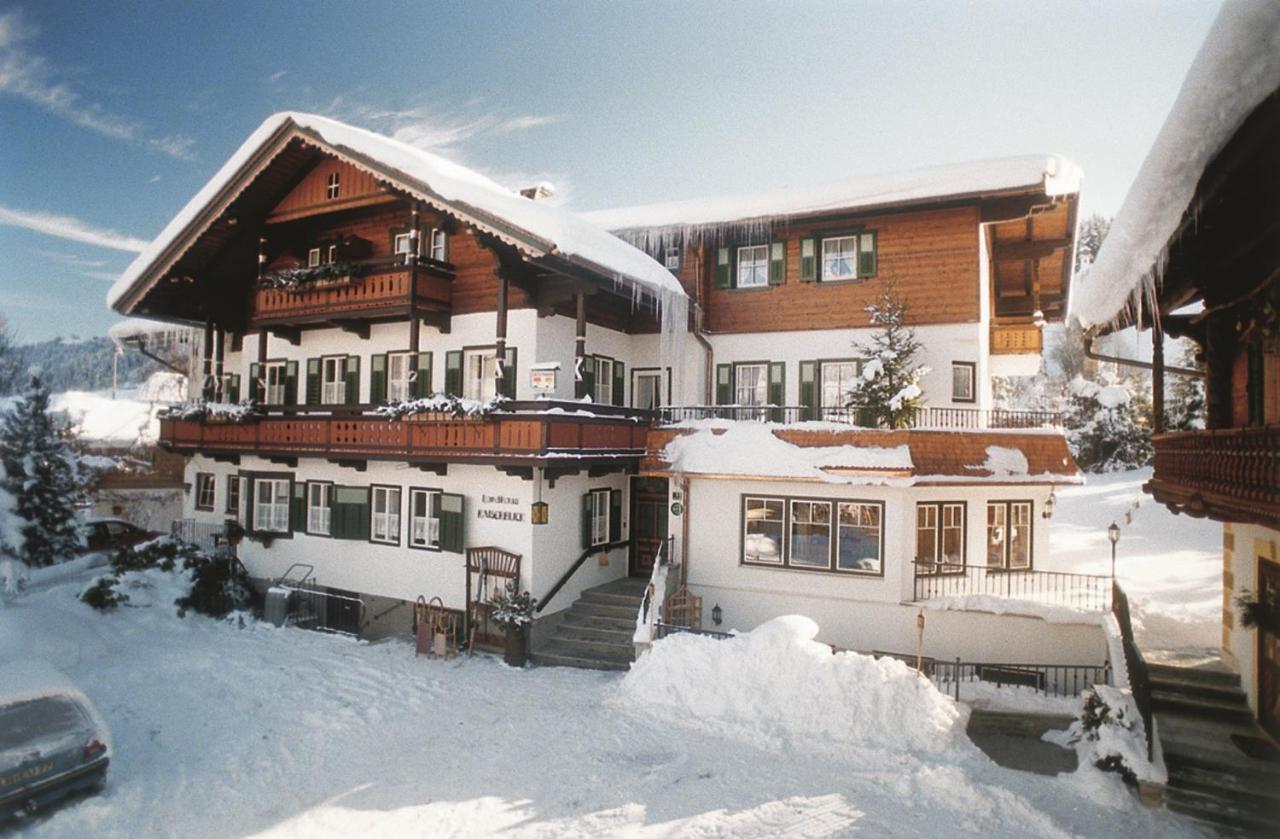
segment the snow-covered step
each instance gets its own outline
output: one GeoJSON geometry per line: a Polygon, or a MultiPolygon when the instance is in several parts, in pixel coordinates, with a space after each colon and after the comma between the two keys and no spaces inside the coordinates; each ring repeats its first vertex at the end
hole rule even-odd
{"type": "Polygon", "coordinates": [[[573,605],[572,610],[585,616],[615,618],[634,622],[639,606],[639,599],[634,605],[626,604],[602,603],[581,599],[573,605]]]}
{"type": "Polygon", "coordinates": [[[633,637],[636,618],[643,596],[646,580],[624,578],[584,591],[579,598],[564,614],[550,637],[540,642],[533,651],[532,658],[536,664],[614,670],[626,670],[634,659],[633,637]]]}
{"type": "Polygon", "coordinates": [[[607,629],[588,626],[578,623],[564,622],[557,628],[556,635],[568,639],[610,642],[621,645],[632,645],[634,631],[631,626],[624,629],[611,628],[607,629]]]}
{"type": "Polygon", "coordinates": [[[1153,708],[1157,711],[1174,711],[1200,717],[1205,717],[1245,723],[1252,721],[1253,717],[1247,705],[1243,704],[1243,696],[1238,700],[1202,696],[1180,691],[1160,690],[1152,689],[1153,708]]]}
{"type": "Polygon", "coordinates": [[[569,623],[584,627],[627,632],[633,632],[635,625],[635,617],[627,618],[605,617],[584,614],[570,610],[565,615],[563,619],[565,623],[569,623]]]}

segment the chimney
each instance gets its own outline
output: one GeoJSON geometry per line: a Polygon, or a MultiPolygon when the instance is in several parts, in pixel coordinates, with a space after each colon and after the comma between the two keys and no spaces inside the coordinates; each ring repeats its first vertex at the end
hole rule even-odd
{"type": "Polygon", "coordinates": [[[535,201],[542,201],[550,198],[555,195],[555,189],[553,185],[548,182],[542,182],[533,186],[520,189],[519,194],[526,198],[535,201]]]}

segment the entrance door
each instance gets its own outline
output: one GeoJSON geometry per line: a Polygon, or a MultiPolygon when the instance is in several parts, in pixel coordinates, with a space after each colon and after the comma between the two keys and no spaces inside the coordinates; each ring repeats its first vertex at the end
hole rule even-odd
{"type": "Polygon", "coordinates": [[[668,500],[667,480],[659,478],[633,478],[632,487],[630,575],[648,577],[652,570],[655,557],[668,534],[667,504],[668,500]]]}
{"type": "MultiPolygon", "coordinates": [[[[1273,737],[1280,738],[1280,636],[1258,628],[1258,639],[1259,722],[1273,737]]],[[[1267,594],[1280,591],[1280,565],[1259,557],[1259,573],[1258,591],[1259,599],[1267,594]]]]}

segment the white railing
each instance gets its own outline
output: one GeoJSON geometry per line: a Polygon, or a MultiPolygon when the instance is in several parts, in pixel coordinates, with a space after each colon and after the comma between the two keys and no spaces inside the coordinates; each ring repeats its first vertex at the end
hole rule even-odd
{"type": "Polygon", "coordinates": [[[660,545],[654,559],[649,582],[645,590],[637,616],[633,642],[637,647],[637,655],[647,650],[655,638],[658,624],[663,623],[663,610],[666,599],[669,573],[672,568],[672,538],[668,537],[660,545]]]}

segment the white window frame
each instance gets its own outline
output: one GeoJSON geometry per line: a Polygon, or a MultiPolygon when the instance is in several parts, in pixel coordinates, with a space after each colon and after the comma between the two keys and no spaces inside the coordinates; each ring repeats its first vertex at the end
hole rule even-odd
{"type": "Polygon", "coordinates": [[[338,246],[335,244],[331,244],[327,247],[326,256],[326,264],[333,264],[337,262],[338,246]]]}
{"type": "Polygon", "coordinates": [[[347,372],[347,356],[326,356],[321,358],[321,403],[327,405],[345,404],[346,400],[347,372]]]}
{"type": "Polygon", "coordinates": [[[438,490],[431,490],[419,488],[411,488],[409,492],[409,513],[410,517],[409,540],[409,547],[437,551],[441,550],[440,539],[440,519],[432,514],[434,498],[442,493],[438,490]],[[419,515],[418,506],[421,499],[423,512],[419,515]]]}
{"type": "Polygon", "coordinates": [[[736,282],[736,288],[759,288],[768,286],[769,250],[768,245],[753,245],[737,247],[736,282]]]}
{"type": "Polygon", "coordinates": [[[613,385],[615,365],[615,360],[609,357],[596,355],[595,360],[594,391],[592,395],[594,403],[608,405],[613,404],[613,385]]]}
{"type": "Polygon", "coordinates": [[[1034,566],[1034,506],[1031,501],[1023,500],[989,501],[987,505],[987,567],[1005,571],[1027,571],[1034,566]],[[1017,536],[1019,528],[1025,528],[1025,557],[1014,565],[1013,543],[1017,536]],[[991,558],[993,541],[998,547],[999,557],[997,563],[992,563],[991,558]]]}
{"type": "Polygon", "coordinates": [[[412,353],[405,352],[387,353],[386,386],[386,397],[388,402],[403,401],[409,401],[411,394],[415,371],[413,362],[414,358],[412,353]],[[400,372],[396,370],[397,366],[401,367],[400,372]]]}
{"type": "Polygon", "coordinates": [[[788,516],[785,530],[786,536],[786,565],[791,568],[810,570],[831,570],[832,566],[833,533],[832,504],[830,500],[814,499],[788,499],[788,516]],[[827,552],[825,559],[821,564],[805,561],[797,561],[794,556],[796,538],[795,527],[799,525],[821,528],[824,523],[816,520],[815,510],[826,509],[827,552]],[[807,511],[803,519],[797,512],[802,509],[807,511]]]}
{"type": "MultiPolygon", "coordinates": [[[[819,390],[819,405],[824,419],[835,419],[843,416],[848,407],[846,402],[842,399],[837,398],[837,404],[829,404],[827,382],[827,372],[847,366],[851,367],[848,382],[856,381],[860,374],[860,363],[855,359],[844,359],[819,362],[817,386],[819,390]]],[[[846,383],[843,374],[835,384],[839,396],[839,385],[846,383]]]]}
{"type": "Polygon", "coordinates": [[[783,565],[786,552],[787,521],[786,516],[786,499],[766,496],[743,496],[742,551],[741,557],[744,564],[757,564],[775,567],[783,565]],[[748,548],[748,540],[751,535],[748,530],[752,515],[752,511],[757,509],[765,511],[759,520],[778,524],[777,557],[767,558],[758,551],[751,553],[748,548]],[[776,504],[780,509],[779,518],[775,519],[767,516],[771,504],[776,504]]]}
{"type": "Polygon", "coordinates": [[[868,501],[838,501],[833,522],[834,556],[834,567],[837,572],[870,576],[884,576],[884,502],[868,501]],[[843,529],[867,530],[875,527],[877,550],[876,559],[877,567],[875,571],[841,567],[841,533],[843,529]],[[847,524],[843,523],[843,515],[847,510],[852,512],[856,523],[847,524]],[[867,523],[870,518],[874,518],[874,524],[867,523]],[[868,514],[874,510],[874,517],[868,514]]]}
{"type": "Polygon", "coordinates": [[[310,481],[306,483],[307,515],[305,532],[310,535],[332,536],[332,507],[333,483],[310,481]]]}
{"type": "Polygon", "coordinates": [[[609,543],[610,525],[610,489],[591,489],[591,545],[595,546],[609,543]]]}
{"type": "Polygon", "coordinates": [[[287,361],[268,361],[261,365],[260,374],[266,384],[264,389],[265,399],[265,404],[272,405],[284,405],[287,394],[287,361]],[[272,381],[274,373],[275,383],[272,381]]]}
{"type": "Polygon", "coordinates": [[[665,405],[663,388],[664,378],[662,370],[634,370],[632,386],[632,407],[647,410],[659,408],[665,405]],[[655,398],[652,404],[647,405],[639,404],[639,394],[641,390],[641,381],[653,381],[652,392],[655,398]]]}
{"type": "Polygon", "coordinates": [[[448,236],[446,231],[441,228],[431,228],[431,234],[429,256],[431,260],[442,262],[448,262],[448,236]]]}
{"type": "Polygon", "coordinates": [[[952,361],[952,401],[967,403],[976,402],[976,365],[970,362],[952,361]],[[956,377],[962,372],[964,376],[963,381],[967,381],[967,395],[962,392],[963,388],[958,386],[962,380],[956,377]]]}
{"type": "Polygon", "coordinates": [[[735,364],[733,368],[734,374],[734,404],[739,405],[759,406],[768,405],[769,364],[763,363],[749,363],[735,364]],[[743,371],[759,371],[756,382],[743,382],[743,371]]]}
{"type": "Polygon", "coordinates": [[[857,235],[822,238],[821,279],[825,281],[835,281],[856,279],[858,275],[859,243],[857,235]],[[835,270],[835,267],[847,261],[848,271],[835,270]]]}
{"type": "Polygon", "coordinates": [[[370,504],[370,542],[398,545],[400,541],[400,526],[402,493],[400,487],[384,485],[372,485],[371,489],[370,504]]]}
{"type": "Polygon", "coordinates": [[[463,361],[463,397],[481,402],[486,402],[496,397],[498,390],[496,375],[496,366],[497,360],[495,347],[464,350],[463,361]]]}
{"type": "Polygon", "coordinates": [[[326,199],[330,200],[338,198],[340,194],[340,172],[330,172],[327,178],[326,191],[326,199]]]}
{"type": "Polygon", "coordinates": [[[412,254],[414,253],[412,245],[415,237],[413,237],[412,230],[408,232],[395,234],[393,245],[393,254],[398,256],[412,254]]]}
{"type": "Polygon", "coordinates": [[[205,511],[212,511],[216,509],[216,476],[212,473],[201,472],[196,474],[195,489],[195,509],[205,511]]]}
{"type": "Polygon", "coordinates": [[[308,249],[307,263],[307,267],[313,268],[318,267],[321,263],[321,249],[318,247],[308,249]]]}
{"type": "Polygon", "coordinates": [[[224,513],[235,516],[238,522],[242,518],[241,510],[243,495],[243,478],[239,475],[233,474],[227,476],[227,497],[224,504],[224,513]]]}
{"type": "Polygon", "coordinates": [[[292,496],[292,482],[286,478],[254,478],[254,501],[253,528],[254,532],[285,533],[290,532],[290,504],[292,496]]]}
{"type": "Polygon", "coordinates": [[[668,270],[677,271],[681,268],[681,250],[679,246],[675,245],[669,245],[665,247],[664,258],[664,265],[668,270]]]}

